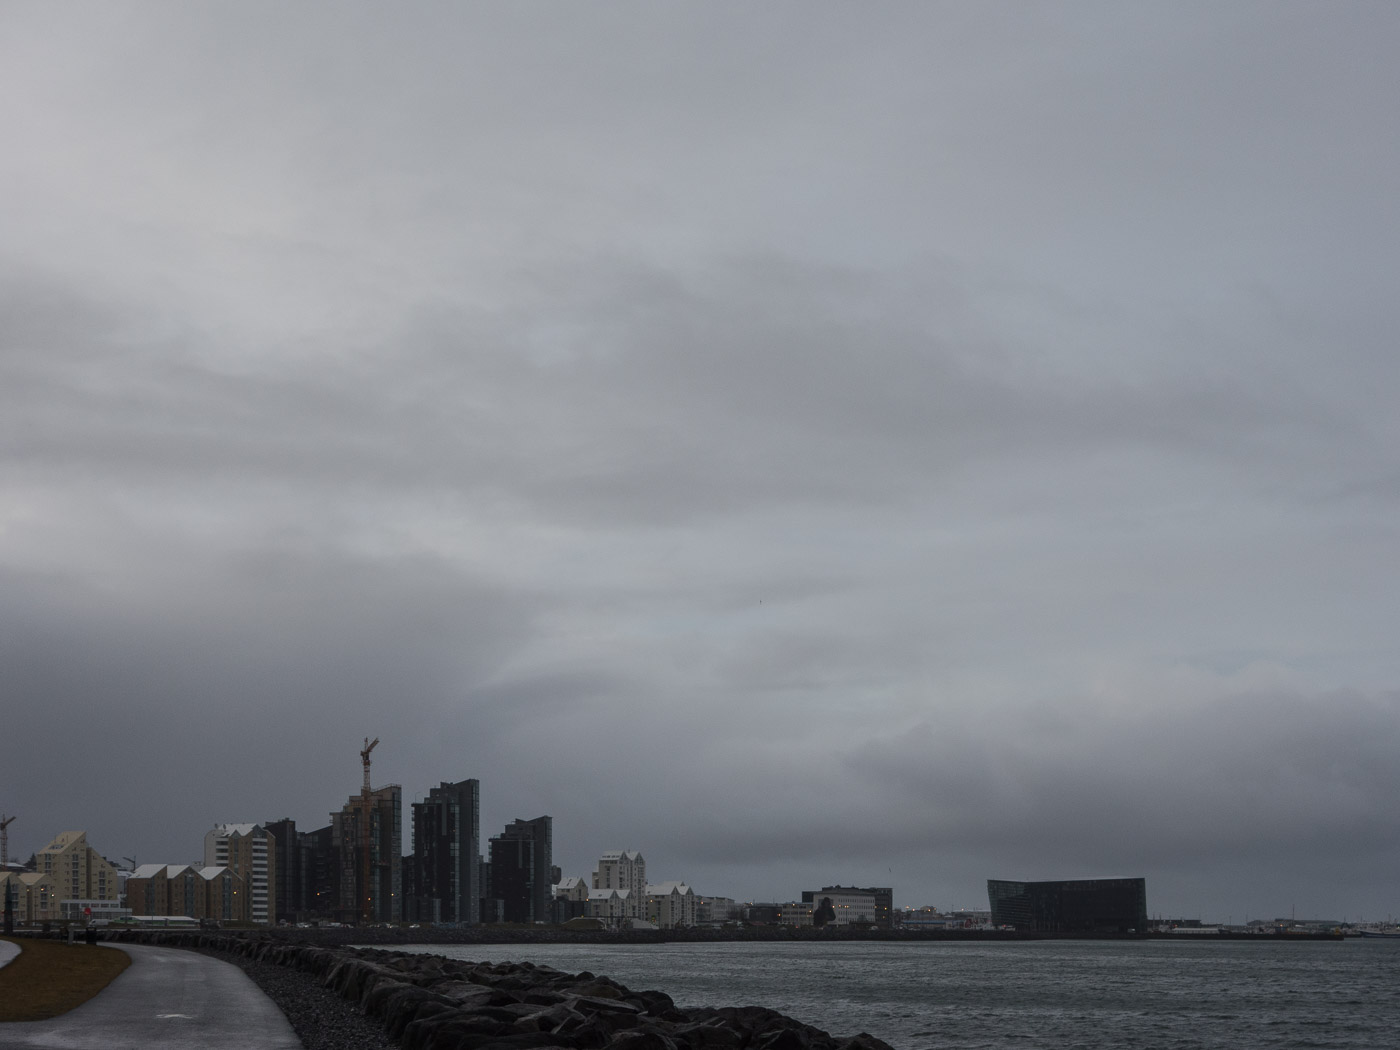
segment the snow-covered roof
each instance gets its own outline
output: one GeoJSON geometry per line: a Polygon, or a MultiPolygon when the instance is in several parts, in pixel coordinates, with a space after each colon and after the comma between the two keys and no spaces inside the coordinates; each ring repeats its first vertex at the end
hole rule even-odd
{"type": "Polygon", "coordinates": [[[686,883],[678,881],[666,881],[659,883],[647,885],[646,889],[647,895],[669,895],[673,893],[686,894],[693,894],[693,890],[686,883]]]}
{"type": "Polygon", "coordinates": [[[229,823],[215,825],[214,832],[221,837],[226,837],[235,835],[246,836],[252,834],[260,825],[256,823],[229,823]]]}
{"type": "Polygon", "coordinates": [[[167,878],[171,878],[188,869],[196,870],[193,865],[185,864],[142,864],[128,877],[134,879],[145,879],[163,876],[167,878]]]}
{"type": "Polygon", "coordinates": [[[615,897],[621,899],[628,899],[631,895],[631,891],[626,889],[604,889],[600,890],[590,890],[589,897],[589,901],[600,900],[607,900],[615,897]]]}

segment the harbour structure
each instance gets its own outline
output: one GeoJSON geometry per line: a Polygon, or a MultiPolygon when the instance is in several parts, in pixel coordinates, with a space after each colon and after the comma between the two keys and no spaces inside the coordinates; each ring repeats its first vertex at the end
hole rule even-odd
{"type": "Polygon", "coordinates": [[[1033,932],[1052,933],[1145,933],[1148,922],[1144,878],[1098,878],[1054,881],[987,880],[992,925],[1033,932]]]}

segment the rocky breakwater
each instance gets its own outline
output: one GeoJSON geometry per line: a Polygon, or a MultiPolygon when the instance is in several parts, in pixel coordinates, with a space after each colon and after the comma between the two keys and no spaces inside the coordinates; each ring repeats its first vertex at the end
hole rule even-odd
{"type": "Polygon", "coordinates": [[[669,996],[657,991],[635,992],[610,979],[587,972],[573,974],[528,963],[471,963],[430,955],[363,949],[319,947],[256,939],[187,935],[161,938],[163,943],[205,949],[303,971],[383,1025],[386,1035],[405,1050],[677,1050],[893,1050],[884,1042],[866,1034],[841,1039],[772,1010],[749,1006],[679,1010],[669,996]]]}

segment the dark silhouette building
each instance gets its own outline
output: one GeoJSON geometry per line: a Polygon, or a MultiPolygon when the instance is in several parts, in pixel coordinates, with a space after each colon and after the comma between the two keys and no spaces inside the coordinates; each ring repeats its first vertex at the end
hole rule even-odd
{"type": "Polygon", "coordinates": [[[426,800],[411,805],[412,855],[405,860],[405,918],[412,921],[474,924],[479,920],[482,889],[480,885],[479,822],[480,789],[478,779],[469,779],[454,783],[444,782],[430,791],[426,800]]]}
{"type": "Polygon", "coordinates": [[[1147,925],[1145,878],[1116,878],[1084,880],[1025,882],[988,880],[988,891],[992,923],[997,926],[1012,926],[1019,930],[1054,933],[1110,933],[1145,932],[1147,925]]]}
{"type": "Polygon", "coordinates": [[[401,812],[401,790],[399,785],[390,784],[350,798],[340,811],[331,815],[332,841],[338,866],[338,887],[337,918],[346,923],[374,922],[398,923],[402,915],[401,812]]]}
{"type": "Polygon", "coordinates": [[[298,921],[312,920],[316,921],[334,919],[339,900],[339,878],[340,862],[336,851],[332,826],[328,825],[312,832],[297,832],[298,876],[295,887],[298,921]]]}
{"type": "Polygon", "coordinates": [[[295,923],[301,920],[305,905],[301,871],[301,852],[295,821],[289,817],[281,820],[264,823],[263,827],[273,837],[274,851],[274,896],[275,908],[274,923],[295,923]]]}
{"type": "Polygon", "coordinates": [[[550,873],[552,866],[552,819],[547,815],[530,820],[514,820],[501,834],[490,839],[490,898],[499,902],[499,915],[503,921],[517,923],[549,922],[552,918],[550,873]]]}

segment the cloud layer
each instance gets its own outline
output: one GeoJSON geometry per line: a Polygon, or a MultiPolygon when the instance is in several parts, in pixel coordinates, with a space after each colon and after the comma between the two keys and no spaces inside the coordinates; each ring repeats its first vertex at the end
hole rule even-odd
{"type": "Polygon", "coordinates": [[[22,3],[0,13],[0,129],[9,143],[0,173],[0,641],[3,797],[16,853],[80,826],[107,855],[188,861],[214,821],[293,818],[313,828],[359,784],[358,740],[379,735],[374,776],[419,797],[440,779],[481,778],[484,828],[550,812],[565,874],[586,874],[602,849],[642,848],[654,874],[742,898],[787,898],[820,882],[894,883],[898,904],[979,904],[987,877],[1146,874],[1154,913],[1380,915],[1395,906],[1400,665],[1396,650],[1397,316],[1382,275],[1393,269],[1396,132],[1389,59],[1400,21],[1388,8],[1272,5],[1025,9],[1013,6],[482,8],[245,5],[174,12],[111,4],[75,15],[22,3]]]}

